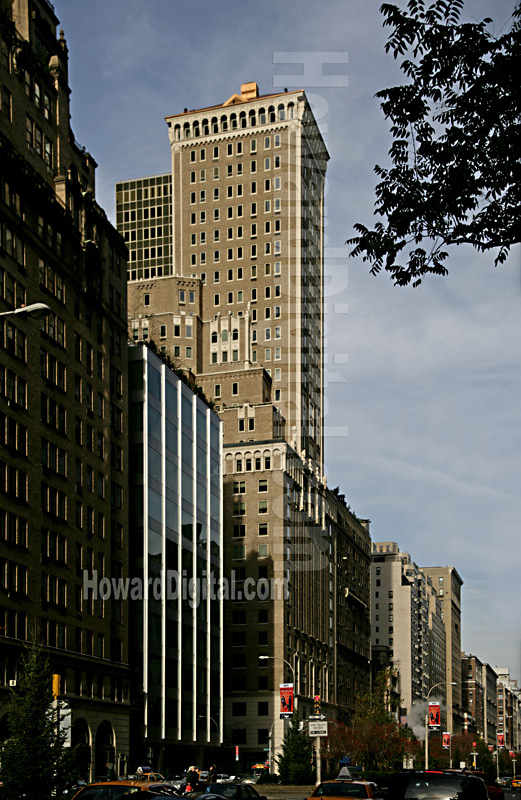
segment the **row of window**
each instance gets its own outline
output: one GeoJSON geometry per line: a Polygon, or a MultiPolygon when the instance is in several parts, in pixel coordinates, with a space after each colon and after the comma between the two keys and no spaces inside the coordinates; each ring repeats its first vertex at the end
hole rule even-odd
{"type": "Polygon", "coordinates": [[[28,591],[28,570],[26,566],[5,558],[0,558],[0,591],[15,593],[26,596],[28,591]]]}
{"type": "MultiPolygon", "coordinates": [[[[244,129],[250,126],[263,125],[294,118],[295,112],[294,102],[290,102],[287,107],[282,102],[276,107],[272,105],[266,109],[262,107],[257,111],[252,108],[246,115],[246,111],[241,111],[238,115],[234,112],[229,115],[224,114],[219,118],[215,116],[210,119],[195,120],[191,123],[187,121],[181,126],[180,122],[174,126],[174,136],[177,141],[183,138],[206,136],[213,134],[230,130],[244,129]]],[[[240,145],[242,150],[242,142],[237,142],[236,145],[240,145]]],[[[232,155],[233,151],[227,154],[232,155]]]]}
{"type": "MultiPolygon", "coordinates": [[[[282,190],[282,180],[280,176],[277,176],[272,179],[270,178],[264,180],[264,191],[266,192],[282,190]]],[[[231,185],[226,188],[225,198],[241,197],[245,195],[244,184],[237,184],[234,186],[231,185]]],[[[207,202],[207,193],[205,189],[198,192],[190,192],[189,200],[190,204],[203,203],[207,202]]],[[[256,195],[258,191],[258,181],[251,181],[249,188],[250,195],[256,195]]],[[[215,187],[212,192],[212,199],[218,202],[221,198],[220,187],[215,187]]],[[[125,212],[125,221],[127,221],[126,216],[129,212],[125,212]]],[[[148,218],[144,213],[143,218],[148,218]]],[[[131,211],[131,215],[136,213],[131,211]]]]}
{"type": "MultiPolygon", "coordinates": [[[[242,155],[244,151],[242,140],[234,143],[227,143],[226,148],[226,155],[229,157],[235,155],[242,155]]],[[[273,137],[269,136],[264,136],[264,149],[270,149],[273,140],[273,145],[276,149],[281,146],[281,135],[276,133],[273,137]]],[[[206,161],[206,148],[201,148],[198,150],[190,150],[190,162],[193,163],[197,160],[197,154],[198,152],[200,161],[206,161]]],[[[212,149],[212,158],[215,160],[220,158],[220,145],[214,145],[212,149]]],[[[250,153],[257,153],[257,139],[253,138],[250,141],[250,153]]]]}
{"type": "Polygon", "coordinates": [[[271,470],[271,456],[266,456],[263,458],[259,456],[255,457],[247,457],[243,459],[242,457],[237,457],[235,464],[235,472],[241,473],[242,471],[246,472],[264,470],[271,470]]]}
{"type": "Polygon", "coordinates": [[[25,266],[25,251],[23,241],[18,235],[15,229],[10,226],[5,222],[1,222],[0,227],[0,245],[6,253],[20,265],[25,266]]]}
{"type": "MultiPolygon", "coordinates": [[[[242,239],[244,236],[244,227],[241,225],[235,229],[229,226],[226,230],[226,240],[242,239]]],[[[276,233],[275,234],[281,233],[281,219],[276,219],[273,223],[273,232],[272,230],[272,220],[267,220],[264,225],[264,234],[276,233]]],[[[190,242],[191,246],[203,245],[207,244],[207,235],[206,231],[200,231],[199,234],[195,233],[191,233],[190,242]]],[[[257,223],[252,223],[250,227],[250,232],[249,239],[256,238],[258,234],[258,228],[257,223]]],[[[213,229],[213,242],[220,242],[221,238],[221,229],[213,229]]],[[[271,245],[272,243],[265,243],[271,245]]]]}
{"type": "MultiPolygon", "coordinates": [[[[281,197],[276,197],[264,200],[264,213],[273,213],[277,214],[281,212],[282,202],[281,197]]],[[[190,212],[190,225],[194,225],[198,224],[197,219],[199,219],[199,224],[205,224],[211,220],[204,209],[197,212],[190,212]]],[[[226,218],[229,219],[236,217],[240,219],[244,217],[244,206],[240,204],[236,206],[228,206],[226,212],[226,218]]],[[[221,209],[217,207],[213,209],[212,218],[213,222],[217,222],[221,221],[221,209]]],[[[250,208],[250,217],[257,217],[258,211],[258,204],[256,201],[251,203],[250,208]]]]}
{"type": "Polygon", "coordinates": [[[0,493],[14,499],[20,500],[22,502],[28,502],[28,476],[24,471],[11,464],[7,464],[3,461],[0,461],[0,493]]]}
{"type": "MultiPolygon", "coordinates": [[[[234,271],[233,267],[226,270],[226,281],[242,280],[244,276],[243,267],[237,267],[234,271]]],[[[252,280],[256,280],[260,271],[257,264],[252,264],[250,268],[250,275],[252,280]]],[[[273,265],[273,273],[276,277],[281,275],[281,261],[275,261],[273,265]]],[[[220,269],[213,272],[213,280],[214,284],[220,283],[221,275],[220,269]]],[[[264,276],[271,276],[271,263],[269,262],[264,264],[264,276]]],[[[275,297],[281,296],[281,288],[279,284],[274,287],[275,297]]],[[[200,276],[202,283],[207,284],[207,274],[203,272],[200,276]]],[[[271,287],[265,289],[265,298],[271,298],[271,287]]],[[[257,289],[254,289],[252,296],[253,300],[257,300],[257,289]]]]}
{"type": "Polygon", "coordinates": [[[0,509],[0,539],[10,545],[15,546],[21,549],[27,549],[28,545],[28,520],[16,513],[8,511],[4,509],[0,509]]]}
{"type": "MultiPolygon", "coordinates": [[[[233,538],[244,538],[246,535],[246,524],[241,523],[233,525],[233,538]]],[[[269,532],[269,524],[266,522],[259,522],[257,525],[257,536],[267,536],[269,532]]]]}
{"type": "Polygon", "coordinates": [[[41,158],[42,158],[47,166],[52,169],[54,162],[54,150],[55,146],[53,140],[46,134],[42,130],[28,114],[26,117],[26,141],[28,149],[36,153],[41,158]]]}
{"type": "MultiPolygon", "coordinates": [[[[232,556],[233,560],[242,560],[246,559],[246,545],[233,545],[232,552],[232,556]]],[[[269,548],[267,544],[260,544],[257,548],[257,558],[269,558],[269,548]]]]}
{"type": "MultiPolygon", "coordinates": [[[[246,494],[246,481],[233,481],[233,494],[246,494]]],[[[258,492],[268,492],[268,479],[258,479],[258,492]]]]}
{"type": "MultiPolygon", "coordinates": [[[[226,168],[226,177],[241,176],[244,174],[242,161],[234,164],[228,164],[226,168]]],[[[206,182],[207,178],[207,170],[203,168],[198,171],[194,170],[190,171],[189,182],[192,184],[199,182],[206,182]]],[[[277,155],[273,159],[269,157],[264,158],[264,170],[267,171],[273,169],[280,169],[282,164],[281,157],[277,155]]],[[[221,168],[218,166],[214,166],[211,171],[212,180],[219,180],[221,176],[221,168]]],[[[258,164],[256,159],[249,162],[249,170],[251,174],[256,173],[258,164]]],[[[228,186],[226,190],[228,197],[233,196],[233,186],[228,186]]]]}
{"type": "MultiPolygon", "coordinates": [[[[242,516],[246,514],[246,506],[245,502],[241,501],[237,501],[233,503],[233,510],[232,512],[233,516],[242,516]]],[[[263,500],[258,502],[257,509],[258,514],[268,514],[268,500],[263,500]]]]}

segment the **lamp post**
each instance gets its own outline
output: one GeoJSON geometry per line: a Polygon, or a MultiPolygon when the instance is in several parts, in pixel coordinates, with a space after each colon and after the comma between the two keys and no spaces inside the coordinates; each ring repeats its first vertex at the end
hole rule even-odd
{"type": "MultiPolygon", "coordinates": [[[[260,655],[258,660],[281,660],[288,666],[292,674],[294,691],[293,708],[294,712],[296,712],[297,703],[295,677],[295,672],[294,668],[289,661],[281,657],[270,656],[266,655],[260,655]]],[[[270,728],[268,758],[270,766],[269,768],[271,772],[272,754],[274,754],[273,737],[273,727],[276,720],[276,716],[270,728]]]]}
{"type": "Polygon", "coordinates": [[[208,717],[204,715],[198,715],[197,719],[207,719],[213,722],[216,726],[217,731],[219,731],[219,727],[217,722],[216,721],[213,717],[209,716],[208,717]]]}
{"type": "Polygon", "coordinates": [[[451,682],[443,681],[445,682],[440,682],[432,686],[428,691],[426,700],[427,702],[427,706],[425,716],[425,770],[428,770],[429,764],[429,727],[428,723],[429,705],[429,698],[433,690],[439,687],[439,686],[456,685],[456,682],[451,682]]]}
{"type": "Polygon", "coordinates": [[[19,308],[3,312],[0,312],[0,317],[7,316],[30,316],[38,319],[47,316],[51,311],[50,307],[44,303],[34,303],[27,306],[23,306],[19,308]]]}
{"type": "Polygon", "coordinates": [[[289,661],[281,657],[277,657],[265,655],[260,655],[258,660],[280,660],[284,662],[288,666],[291,671],[293,680],[294,694],[294,709],[296,712],[297,702],[296,691],[295,676],[295,672],[294,668],[289,661]]]}

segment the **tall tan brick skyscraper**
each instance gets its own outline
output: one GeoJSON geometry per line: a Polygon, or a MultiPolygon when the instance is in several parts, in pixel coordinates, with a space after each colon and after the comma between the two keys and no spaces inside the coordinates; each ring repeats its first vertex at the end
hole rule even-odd
{"type": "Polygon", "coordinates": [[[117,226],[129,245],[128,285],[129,337],[153,340],[159,351],[192,372],[224,422],[224,512],[225,572],[235,578],[237,593],[225,606],[225,742],[239,746],[244,763],[266,757],[270,734],[280,743],[283,723],[279,720],[279,683],[294,682],[300,713],[311,712],[315,695],[333,715],[350,711],[355,693],[366,688],[369,672],[369,535],[366,527],[348,511],[341,495],[328,491],[323,468],[323,245],[324,185],[328,154],[303,90],[260,96],[256,83],[247,83],[222,104],[166,117],[172,156],[172,173],[121,182],[117,186],[117,226]],[[277,597],[256,590],[274,579],[286,590],[277,597]],[[243,597],[253,579],[253,598],[243,597]]]}

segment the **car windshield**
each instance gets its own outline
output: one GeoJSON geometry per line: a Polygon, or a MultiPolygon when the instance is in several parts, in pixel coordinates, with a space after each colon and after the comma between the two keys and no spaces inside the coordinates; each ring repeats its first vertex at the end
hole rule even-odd
{"type": "Polygon", "coordinates": [[[322,797],[335,797],[358,798],[367,798],[366,786],[360,784],[346,783],[324,783],[313,792],[313,796],[322,797]]]}

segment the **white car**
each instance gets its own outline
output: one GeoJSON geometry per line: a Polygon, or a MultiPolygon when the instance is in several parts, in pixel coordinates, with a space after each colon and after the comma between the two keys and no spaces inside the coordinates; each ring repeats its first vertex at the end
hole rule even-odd
{"type": "Polygon", "coordinates": [[[231,783],[232,779],[229,775],[225,774],[218,774],[216,779],[216,783],[222,783],[220,784],[227,783],[231,783]]]}

